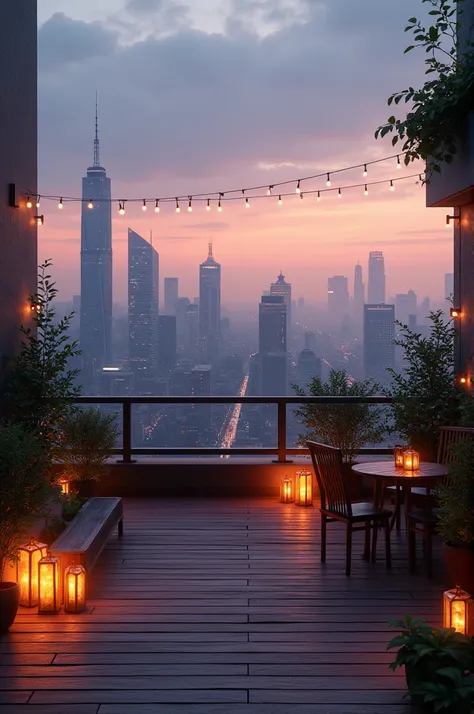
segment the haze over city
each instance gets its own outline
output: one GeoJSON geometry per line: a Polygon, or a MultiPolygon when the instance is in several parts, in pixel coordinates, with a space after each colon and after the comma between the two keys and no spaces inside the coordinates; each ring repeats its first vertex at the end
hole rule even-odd
{"type": "MultiPolygon", "coordinates": [[[[191,4],[159,0],[139,0],[77,3],[44,0],[39,7],[40,115],[40,192],[80,197],[81,179],[92,160],[95,90],[99,92],[99,122],[102,164],[112,180],[112,197],[181,195],[275,182],[371,161],[394,153],[389,141],[374,141],[374,129],[387,118],[386,96],[421,77],[419,57],[402,53],[407,43],[402,28],[413,7],[409,0],[396,3],[294,0],[213,2],[197,0],[191,4]]],[[[176,215],[170,204],[157,215],[130,204],[122,217],[113,206],[114,303],[127,303],[127,228],[147,237],[152,229],[154,245],[160,255],[160,276],[179,276],[181,295],[198,295],[197,265],[206,258],[208,238],[213,238],[214,252],[222,268],[222,304],[243,303],[257,305],[263,292],[282,270],[292,284],[294,298],[326,302],[328,276],[346,275],[352,283],[354,266],[359,259],[366,274],[369,250],[384,252],[388,296],[414,289],[421,300],[426,294],[438,301],[444,294],[444,274],[452,270],[452,233],[444,227],[444,210],[426,209],[424,191],[414,180],[400,181],[393,193],[388,190],[389,180],[418,171],[413,166],[397,171],[395,160],[370,167],[367,181],[386,180],[380,187],[371,187],[366,197],[361,188],[326,195],[318,205],[314,196],[288,197],[280,207],[277,199],[254,201],[247,212],[242,202],[225,205],[223,213],[207,213],[202,204],[176,215]]],[[[45,224],[40,233],[40,258],[52,257],[62,300],[80,292],[80,204],[66,204],[63,211],[44,201],[45,224]]],[[[359,169],[342,174],[342,186],[363,182],[359,169]]],[[[310,189],[325,188],[325,180],[311,182],[310,189]]]]}

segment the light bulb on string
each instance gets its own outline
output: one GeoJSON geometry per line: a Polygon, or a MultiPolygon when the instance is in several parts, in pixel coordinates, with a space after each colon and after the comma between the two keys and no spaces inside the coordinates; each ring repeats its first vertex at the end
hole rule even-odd
{"type": "Polygon", "coordinates": [[[341,187],[340,189],[339,187],[338,192],[338,199],[341,199],[342,197],[341,187]]]}
{"type": "Polygon", "coordinates": [[[192,197],[190,196],[187,198],[189,199],[188,206],[188,212],[192,212],[192,197]]]}
{"type": "Polygon", "coordinates": [[[178,198],[174,199],[176,200],[176,206],[175,211],[176,213],[180,213],[181,208],[180,210],[179,200],[178,198]]]}
{"type": "Polygon", "coordinates": [[[207,200],[206,211],[209,212],[211,211],[210,199],[208,198],[207,200]]]}
{"type": "Polygon", "coordinates": [[[299,194],[301,193],[301,188],[300,186],[301,182],[302,181],[298,180],[296,189],[296,193],[299,194]]]}
{"type": "Polygon", "coordinates": [[[36,217],[36,221],[38,226],[43,226],[44,224],[44,216],[42,215],[36,217]]]}
{"type": "Polygon", "coordinates": [[[304,198],[304,194],[302,191],[300,194],[300,199],[303,200],[304,198]]]}
{"type": "Polygon", "coordinates": [[[29,209],[33,208],[32,207],[32,201],[31,201],[29,196],[27,197],[26,206],[29,209]]]}
{"type": "Polygon", "coordinates": [[[39,208],[40,206],[40,197],[38,194],[36,204],[36,208],[39,208]]]}
{"type": "Polygon", "coordinates": [[[368,173],[367,169],[367,165],[365,163],[364,166],[363,177],[367,177],[368,173]]]}
{"type": "Polygon", "coordinates": [[[59,202],[58,205],[58,209],[62,210],[64,206],[62,197],[61,197],[59,202]]]}
{"type": "Polygon", "coordinates": [[[88,209],[91,210],[92,210],[94,206],[93,207],[93,203],[91,199],[90,199],[87,205],[88,209]]]}
{"type": "Polygon", "coordinates": [[[400,170],[401,170],[401,165],[400,158],[397,154],[397,169],[400,170]]]}
{"type": "Polygon", "coordinates": [[[331,186],[330,174],[328,173],[327,173],[327,180],[326,184],[328,188],[329,187],[331,186]]]}
{"type": "Polygon", "coordinates": [[[368,196],[369,192],[368,191],[368,187],[366,184],[364,190],[364,195],[367,196],[368,196]]]}
{"type": "Polygon", "coordinates": [[[271,184],[268,188],[267,193],[268,196],[271,196],[272,194],[272,189],[274,188],[271,184]]]}
{"type": "Polygon", "coordinates": [[[221,205],[221,200],[224,196],[224,194],[222,193],[219,194],[218,209],[217,207],[218,212],[222,212],[223,210],[222,203],[221,205]]]}
{"type": "Polygon", "coordinates": [[[146,201],[147,200],[143,199],[142,211],[146,211],[147,210],[147,206],[146,201]]]}
{"type": "Polygon", "coordinates": [[[156,213],[159,213],[160,211],[159,201],[160,200],[156,199],[155,204],[155,209],[154,209],[156,213]]]}
{"type": "Polygon", "coordinates": [[[283,202],[282,197],[283,196],[279,195],[278,202],[279,206],[283,205],[283,202]]]}
{"type": "Polygon", "coordinates": [[[390,191],[392,191],[392,193],[395,189],[395,187],[392,179],[390,182],[390,191]]]}
{"type": "Polygon", "coordinates": [[[121,202],[119,200],[119,207],[118,211],[120,215],[124,215],[125,213],[125,201],[121,202]]]}
{"type": "Polygon", "coordinates": [[[249,198],[246,198],[245,200],[245,204],[246,208],[250,208],[250,205],[249,198]]]}
{"type": "Polygon", "coordinates": [[[320,191],[318,191],[317,194],[317,200],[318,202],[322,200],[321,199],[320,191]]]}

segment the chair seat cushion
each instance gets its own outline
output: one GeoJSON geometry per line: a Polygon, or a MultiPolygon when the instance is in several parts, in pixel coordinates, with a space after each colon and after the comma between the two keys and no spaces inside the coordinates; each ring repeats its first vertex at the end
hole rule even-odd
{"type": "Polygon", "coordinates": [[[367,502],[361,502],[359,503],[352,503],[352,514],[353,520],[367,520],[372,517],[373,518],[377,518],[390,517],[393,513],[389,510],[376,508],[373,503],[367,502]]]}

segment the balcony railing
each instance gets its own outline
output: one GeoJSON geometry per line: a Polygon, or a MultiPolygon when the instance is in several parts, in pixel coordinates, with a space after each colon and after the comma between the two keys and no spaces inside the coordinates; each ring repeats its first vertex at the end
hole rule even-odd
{"type": "MultiPolygon", "coordinates": [[[[287,447],[287,407],[291,405],[312,404],[332,404],[336,405],[357,404],[383,405],[392,403],[392,398],[385,396],[355,397],[301,397],[297,396],[279,397],[260,396],[254,397],[242,396],[93,396],[82,396],[74,401],[78,404],[120,405],[122,409],[122,430],[123,438],[122,447],[113,451],[122,456],[120,463],[127,464],[133,463],[135,456],[224,456],[228,455],[243,456],[275,456],[275,463],[288,463],[288,455],[305,455],[306,449],[287,447]],[[247,405],[266,405],[273,404],[277,406],[277,446],[273,448],[259,447],[250,448],[234,447],[229,448],[217,447],[132,447],[132,406],[147,405],[197,405],[201,404],[214,405],[240,404],[247,405]]],[[[360,453],[365,455],[388,454],[392,452],[392,448],[361,448],[360,453]]]]}

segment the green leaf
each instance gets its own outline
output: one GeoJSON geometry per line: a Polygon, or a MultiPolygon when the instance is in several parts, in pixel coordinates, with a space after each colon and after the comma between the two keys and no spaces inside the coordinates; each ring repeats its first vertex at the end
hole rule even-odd
{"type": "Polygon", "coordinates": [[[408,46],[404,51],[404,54],[406,54],[413,50],[415,46],[414,45],[410,45],[412,46],[408,46]]]}

